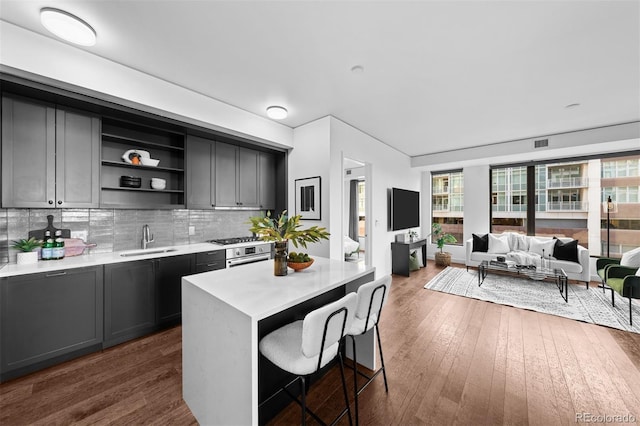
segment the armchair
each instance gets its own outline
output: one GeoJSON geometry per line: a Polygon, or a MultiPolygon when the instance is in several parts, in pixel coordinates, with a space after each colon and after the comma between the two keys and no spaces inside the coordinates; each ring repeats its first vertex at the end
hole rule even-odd
{"type": "Polygon", "coordinates": [[[596,259],[596,268],[598,276],[600,277],[602,282],[600,286],[603,290],[603,294],[606,289],[606,271],[610,266],[615,265],[620,265],[620,258],[603,258],[605,257],[596,259]]]}
{"type": "Polygon", "coordinates": [[[611,290],[612,302],[612,306],[615,306],[615,297],[613,293],[614,290],[623,297],[627,297],[629,300],[629,313],[630,325],[632,325],[632,298],[640,299],[640,273],[640,269],[633,267],[628,267],[610,264],[605,266],[605,277],[603,286],[611,290]]]}

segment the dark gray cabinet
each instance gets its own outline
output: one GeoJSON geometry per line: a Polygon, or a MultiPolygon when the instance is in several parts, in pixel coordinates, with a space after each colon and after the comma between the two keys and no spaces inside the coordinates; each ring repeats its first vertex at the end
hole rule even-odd
{"type": "Polygon", "coordinates": [[[258,208],[258,151],[236,146],[217,141],[215,155],[215,191],[216,207],[253,207],[258,208]]]}
{"type": "Polygon", "coordinates": [[[195,255],[184,255],[180,256],[162,258],[156,260],[156,283],[157,305],[157,321],[158,325],[166,325],[179,322],[181,318],[181,285],[182,277],[188,275],[192,274],[195,268],[195,255]]]}
{"type": "Polygon", "coordinates": [[[215,141],[191,135],[187,137],[187,163],[186,167],[187,175],[187,208],[196,209],[210,209],[214,207],[216,202],[215,193],[215,149],[216,145],[215,141]]]}
{"type": "Polygon", "coordinates": [[[2,207],[33,208],[52,208],[59,207],[82,208],[99,207],[99,161],[100,121],[98,117],[56,107],[55,105],[25,98],[4,96],[2,102],[2,207]]]}
{"type": "Polygon", "coordinates": [[[156,321],[156,305],[155,260],[142,260],[133,262],[105,265],[104,270],[104,346],[108,347],[150,333],[155,329],[156,321]]]}
{"type": "Polygon", "coordinates": [[[214,251],[198,253],[196,255],[196,261],[195,272],[198,273],[222,269],[226,268],[226,254],[225,250],[216,250],[214,251]]]}
{"type": "Polygon", "coordinates": [[[103,336],[103,266],[97,266],[4,278],[0,280],[0,317],[1,321],[0,350],[0,372],[2,381],[28,373],[80,355],[101,349],[103,336]]]}
{"type": "Polygon", "coordinates": [[[259,198],[259,207],[264,210],[275,210],[276,206],[276,188],[277,184],[276,179],[276,160],[274,155],[269,153],[261,152],[259,154],[259,171],[258,184],[259,190],[258,194],[259,198]]]}

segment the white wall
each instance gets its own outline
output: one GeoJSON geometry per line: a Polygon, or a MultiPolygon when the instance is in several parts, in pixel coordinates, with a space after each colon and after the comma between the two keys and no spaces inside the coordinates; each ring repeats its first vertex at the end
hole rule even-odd
{"type": "Polygon", "coordinates": [[[82,88],[81,93],[95,92],[113,97],[119,103],[168,116],[216,130],[220,130],[252,139],[269,145],[290,148],[293,142],[293,132],[291,128],[263,117],[248,112],[219,101],[100,57],[75,47],[21,28],[0,20],[0,37],[2,44],[0,51],[0,63],[3,67],[2,71],[19,75],[34,74],[57,86],[64,88],[71,86],[82,88]]]}
{"type": "MultiPolygon", "coordinates": [[[[327,228],[333,237],[334,232],[331,227],[330,212],[333,200],[330,194],[330,176],[329,172],[330,150],[330,117],[325,117],[294,129],[294,149],[290,152],[288,162],[288,207],[290,214],[295,214],[295,180],[305,178],[317,176],[321,176],[321,221],[303,220],[303,228],[316,225],[327,228]]],[[[311,244],[305,251],[312,255],[330,257],[330,241],[322,241],[319,243],[311,244]]],[[[290,246],[290,250],[296,250],[290,246]]],[[[342,179],[340,174],[340,183],[342,179]]]]}
{"type": "Polygon", "coordinates": [[[373,242],[371,249],[372,266],[376,267],[378,276],[391,273],[391,252],[390,243],[394,241],[396,232],[387,231],[387,189],[394,187],[420,191],[420,172],[411,169],[409,157],[342,121],[331,116],[330,121],[330,164],[329,173],[331,177],[330,188],[331,205],[330,218],[332,236],[330,254],[333,259],[343,259],[342,235],[347,231],[343,226],[342,218],[344,207],[342,158],[345,157],[371,164],[372,176],[367,182],[371,189],[371,212],[367,211],[367,220],[371,222],[372,235],[368,236],[373,242]]]}

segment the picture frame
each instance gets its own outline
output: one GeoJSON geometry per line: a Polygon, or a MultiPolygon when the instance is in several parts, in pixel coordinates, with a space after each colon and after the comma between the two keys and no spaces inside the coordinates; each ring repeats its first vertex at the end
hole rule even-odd
{"type": "Polygon", "coordinates": [[[295,180],[295,214],[301,216],[301,220],[321,220],[321,176],[316,176],[314,177],[304,178],[295,180]]]}

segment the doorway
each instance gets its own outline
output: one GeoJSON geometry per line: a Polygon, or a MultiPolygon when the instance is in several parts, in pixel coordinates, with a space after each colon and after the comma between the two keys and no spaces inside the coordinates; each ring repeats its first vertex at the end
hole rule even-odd
{"type": "Polygon", "coordinates": [[[368,218],[371,213],[370,165],[364,162],[349,158],[343,157],[343,216],[343,249],[345,262],[363,262],[368,265],[371,263],[371,241],[370,222],[368,218]]]}

